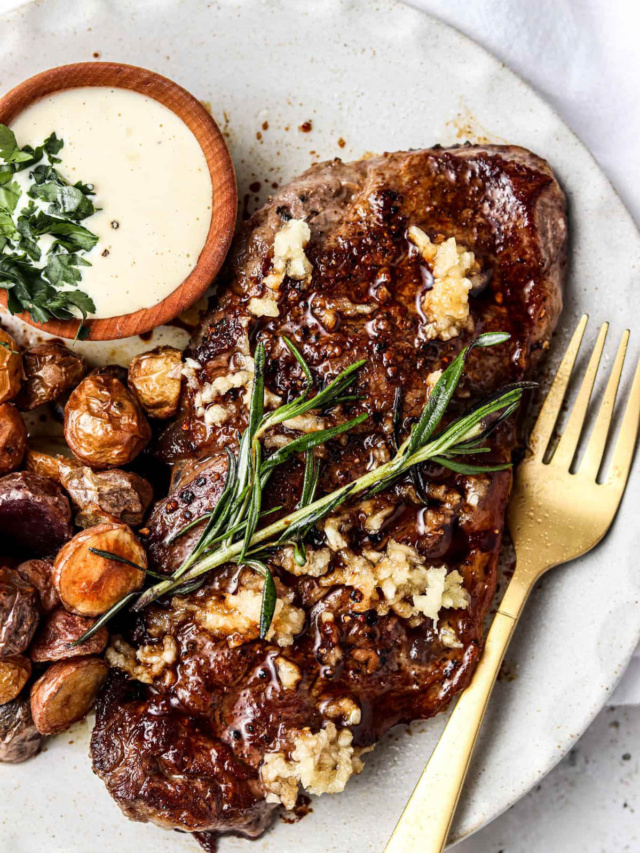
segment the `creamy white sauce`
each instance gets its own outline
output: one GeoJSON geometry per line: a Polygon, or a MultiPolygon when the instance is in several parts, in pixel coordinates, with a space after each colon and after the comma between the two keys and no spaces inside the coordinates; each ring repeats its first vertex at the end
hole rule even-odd
{"type": "MultiPolygon", "coordinates": [[[[20,146],[40,144],[53,131],[65,142],[56,168],[71,185],[79,180],[94,185],[96,194],[91,200],[99,211],[80,223],[98,235],[98,243],[85,257],[93,266],[83,268],[79,287],[94,299],[97,317],[112,317],[156,305],[180,285],[195,266],[206,239],[211,219],[212,185],[205,157],[193,133],[173,112],[155,100],[130,90],[98,87],[84,87],[59,92],[33,103],[10,124],[20,146]]],[[[15,176],[24,190],[30,185],[27,169],[15,176]]]]}

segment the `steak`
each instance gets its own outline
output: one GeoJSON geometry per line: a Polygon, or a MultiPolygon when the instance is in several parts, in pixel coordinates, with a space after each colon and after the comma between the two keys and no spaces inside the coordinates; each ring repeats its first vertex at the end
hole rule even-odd
{"type": "MultiPolygon", "coordinates": [[[[511,481],[510,470],[464,476],[427,462],[419,479],[405,477],[383,494],[345,506],[310,532],[305,567],[297,566],[289,546],[271,558],[279,602],[266,641],[257,636],[262,579],[245,568],[222,566],[200,590],[151,605],[122,629],[107,654],[114,670],[99,701],[91,748],[94,768],[127,817],[195,833],[204,847],[225,831],[256,837],[270,824],[278,808],[293,809],[302,790],[314,793],[341,791],[350,775],[362,770],[362,757],[391,726],[438,714],[469,682],[482,651],[483,623],[495,591],[497,561],[511,481]]],[[[340,423],[363,412],[370,416],[362,425],[316,450],[322,465],[318,494],[328,493],[388,460],[394,453],[394,401],[401,400],[399,441],[406,439],[442,369],[481,332],[509,331],[508,343],[472,352],[446,417],[456,416],[506,383],[530,377],[548,345],[561,309],[567,231],[565,198],[546,161],[523,149],[509,146],[465,146],[393,153],[348,164],[336,160],[316,165],[282,189],[246,223],[236,240],[211,309],[187,351],[181,413],[158,442],[157,454],[175,463],[172,492],[153,509],[146,543],[153,568],[169,574],[193,547],[200,525],[173,542],[172,535],[217,504],[227,474],[225,448],[237,450],[238,432],[245,428],[255,343],[265,344],[266,407],[292,400],[304,386],[304,375],[282,337],[295,342],[320,388],[359,358],[367,360],[354,385],[356,397],[329,411],[286,422],[265,436],[266,453],[300,434],[340,423]]],[[[297,459],[276,470],[267,490],[266,506],[291,512],[300,497],[303,463],[297,459]]],[[[511,419],[491,435],[489,463],[510,461],[521,431],[511,419]]]]}

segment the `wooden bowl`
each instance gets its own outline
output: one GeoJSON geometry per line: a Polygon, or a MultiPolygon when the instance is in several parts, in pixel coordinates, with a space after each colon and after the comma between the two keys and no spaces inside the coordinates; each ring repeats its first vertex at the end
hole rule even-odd
{"type": "MultiPolygon", "coordinates": [[[[130,65],[108,62],[88,62],[56,67],[26,80],[0,99],[0,123],[9,124],[29,105],[40,98],[61,90],[89,86],[130,89],[155,99],[173,111],[192,131],[204,153],[211,177],[213,193],[211,222],[207,238],[196,265],[185,281],[163,300],[152,307],[119,316],[86,320],[90,340],[107,340],[142,334],[173,319],[202,297],[221,267],[233,237],[237,210],[237,192],[234,168],[224,139],[215,121],[202,104],[187,91],[167,78],[148,70],[130,65]]],[[[17,316],[36,327],[56,336],[74,339],[80,322],[54,320],[38,325],[25,313],[17,316]]],[[[0,304],[7,306],[7,291],[0,288],[0,304]]]]}

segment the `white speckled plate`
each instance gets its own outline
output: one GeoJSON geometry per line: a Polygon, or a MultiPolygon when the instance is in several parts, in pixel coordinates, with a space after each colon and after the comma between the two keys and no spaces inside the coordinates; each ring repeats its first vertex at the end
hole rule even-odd
{"type": "MultiPolygon", "coordinates": [[[[524,144],[549,160],[570,196],[572,232],[571,271],[555,354],[562,349],[579,314],[587,310],[597,322],[610,319],[613,333],[606,360],[623,328],[639,316],[634,300],[639,291],[640,239],[630,217],[587,151],[545,103],[501,64],[457,32],[420,13],[390,0],[362,3],[345,0],[257,0],[209,2],[198,0],[43,0],[0,20],[2,90],[49,66],[96,57],[145,65],[178,81],[208,103],[227,134],[246,207],[251,210],[268,194],[271,183],[287,180],[319,158],[356,158],[367,152],[486,139],[524,144]],[[310,133],[298,128],[310,121],[310,133]]],[[[637,522],[640,482],[636,472],[613,531],[594,553],[549,575],[534,594],[507,659],[514,678],[498,683],[457,818],[453,837],[460,838],[487,823],[533,786],[573,744],[611,693],[640,636],[640,526],[637,522]]],[[[185,836],[126,821],[90,769],[87,753],[89,723],[50,741],[44,755],[19,767],[0,766],[0,850],[15,853],[71,851],[158,853],[196,850],[195,843],[185,836]]],[[[444,724],[439,719],[392,732],[367,760],[366,770],[343,795],[315,800],[312,814],[294,826],[280,825],[252,846],[240,839],[224,840],[222,851],[254,850],[269,853],[347,851],[380,852],[444,724]]]]}

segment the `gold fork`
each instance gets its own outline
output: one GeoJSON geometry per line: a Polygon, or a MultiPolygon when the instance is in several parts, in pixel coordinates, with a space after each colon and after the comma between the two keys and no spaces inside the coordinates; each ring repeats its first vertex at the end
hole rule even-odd
{"type": "Polygon", "coordinates": [[[508,511],[508,522],[517,557],[516,568],[486,638],[484,652],[469,687],[462,694],[431,757],[387,845],[385,853],[440,853],[444,847],[485,711],[505,653],[525,603],[537,580],[549,569],[587,553],[602,539],[613,521],[624,492],[633,457],[640,418],[640,362],[637,367],[607,477],[601,485],[597,480],[604,456],[630,332],[623,335],[589,441],[576,473],[570,472],[584,424],[608,328],[606,323],[601,327],[584,378],[563,433],[549,461],[545,457],[560,411],[589,317],[582,316],[531,434],[529,452],[518,468],[508,511]]]}

